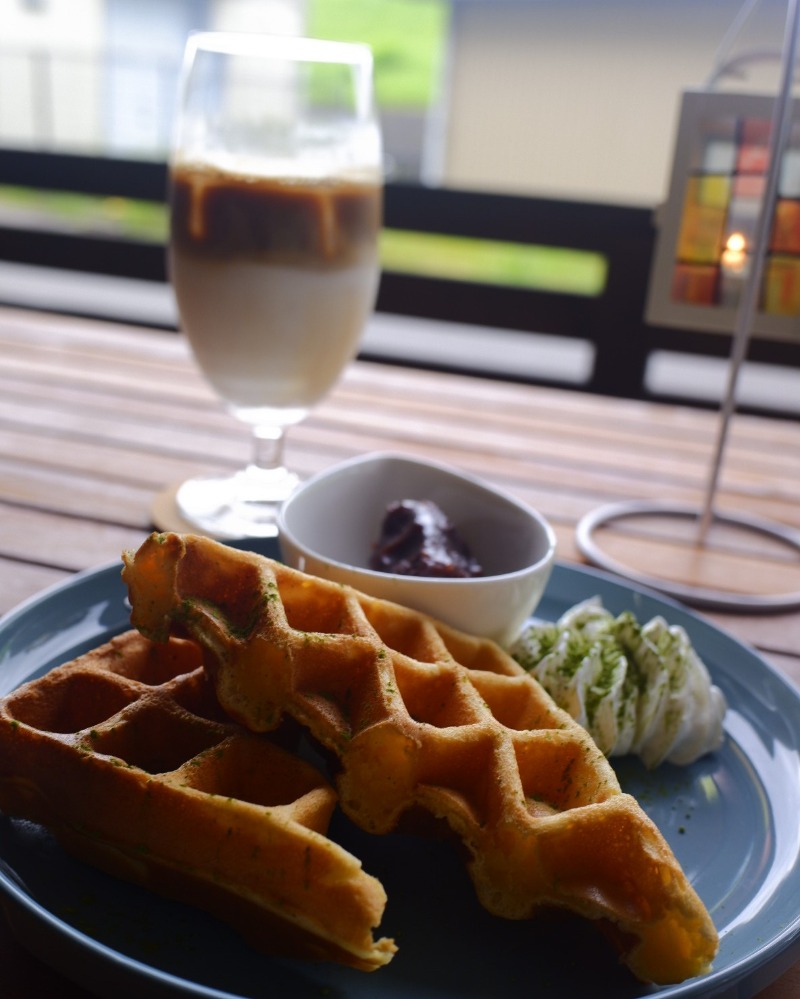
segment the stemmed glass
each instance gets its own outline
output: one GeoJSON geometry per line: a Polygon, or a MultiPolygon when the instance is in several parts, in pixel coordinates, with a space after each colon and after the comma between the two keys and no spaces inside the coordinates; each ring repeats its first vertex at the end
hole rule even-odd
{"type": "Polygon", "coordinates": [[[283,436],[331,389],[354,354],[375,299],[379,275],[378,249],[382,196],[381,140],[373,103],[371,52],[364,46],[295,38],[204,32],[190,36],[185,53],[175,137],[170,160],[170,215],[169,268],[182,326],[200,368],[227,408],[252,429],[253,455],[249,466],[228,477],[189,479],[179,487],[175,498],[182,518],[194,528],[218,538],[274,535],[278,509],[299,481],[283,464],[283,436]]]}

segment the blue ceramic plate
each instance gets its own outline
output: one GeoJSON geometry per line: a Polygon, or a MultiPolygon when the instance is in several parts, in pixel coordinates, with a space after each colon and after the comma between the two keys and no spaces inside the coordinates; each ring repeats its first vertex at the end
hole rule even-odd
{"type": "MultiPolygon", "coordinates": [[[[589,996],[598,999],[640,999],[645,996],[748,998],[800,958],[800,694],[754,653],[684,609],[588,569],[557,565],[537,616],[553,620],[574,603],[597,594],[614,613],[629,607],[643,620],[659,613],[685,627],[729,702],[724,748],[687,769],[664,766],[649,774],[628,759],[617,767],[623,787],[636,795],[665,835],[712,914],[722,941],[712,974],[669,988],[651,989],[635,981],[618,964],[588,924],[560,915],[513,923],[489,917],[477,903],[461,863],[445,844],[399,836],[369,837],[339,818],[332,833],[385,883],[389,900],[380,933],[394,936],[401,949],[389,967],[368,975],[343,968],[266,958],[251,951],[228,929],[205,915],[100,874],[68,857],[42,827],[0,816],[0,897],[22,942],[74,980],[102,996],[285,997],[355,999],[470,999],[535,994],[540,997],[589,996]]],[[[117,565],[82,574],[26,603],[0,622],[0,695],[96,645],[129,626],[125,594],[117,565]]],[[[259,550],[274,557],[274,544],[266,543],[259,550]]]]}

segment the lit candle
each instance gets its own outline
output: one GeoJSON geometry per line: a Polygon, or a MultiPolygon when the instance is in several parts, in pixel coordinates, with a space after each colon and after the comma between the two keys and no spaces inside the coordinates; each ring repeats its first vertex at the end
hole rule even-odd
{"type": "Polygon", "coordinates": [[[734,232],[729,235],[721,257],[721,262],[722,266],[725,270],[734,274],[740,274],[744,271],[747,259],[746,248],[747,250],[747,242],[744,235],[740,232],[734,232]]]}

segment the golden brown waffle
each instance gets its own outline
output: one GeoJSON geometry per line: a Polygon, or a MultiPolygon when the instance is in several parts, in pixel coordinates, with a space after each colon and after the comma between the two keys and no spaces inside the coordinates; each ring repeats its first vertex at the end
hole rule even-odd
{"type": "Polygon", "coordinates": [[[315,768],[268,741],[236,726],[221,712],[203,670],[201,652],[193,642],[177,639],[156,646],[133,630],[7,695],[0,703],[0,810],[47,825],[70,852],[107,872],[210,911],[235,927],[258,949],[297,957],[336,960],[368,971],[389,962],[396,948],[390,939],[373,940],[372,928],[380,922],[386,899],[381,883],[363,872],[359,861],[325,836],[337,795],[315,768]]]}
{"type": "Polygon", "coordinates": [[[468,848],[470,872],[482,904],[496,915],[521,919],[548,905],[567,908],[610,927],[628,965],[640,978],[660,983],[676,982],[706,971],[717,949],[717,935],[710,918],[662,836],[632,797],[622,793],[612,769],[590,738],[509,656],[491,642],[468,637],[412,611],[303,574],[268,559],[197,537],[161,533],[123,557],[134,625],[159,641],[171,633],[190,634],[203,648],[219,701],[231,716],[257,732],[274,728],[285,711],[306,727],[342,761],[338,785],[342,809],[362,828],[379,833],[391,830],[405,810],[421,807],[446,820],[468,848]]]}

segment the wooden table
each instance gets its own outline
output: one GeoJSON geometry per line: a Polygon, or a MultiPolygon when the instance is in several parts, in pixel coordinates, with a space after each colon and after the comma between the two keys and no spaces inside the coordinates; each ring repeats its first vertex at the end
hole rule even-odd
{"type": "MultiPolygon", "coordinates": [[[[249,458],[245,432],[220,406],[195,369],[182,338],[171,334],[0,308],[0,615],[31,595],[80,571],[116,560],[124,548],[137,546],[151,529],[151,502],[166,485],[198,472],[235,468],[249,458]]],[[[288,436],[287,458],[304,475],[353,455],[377,449],[393,449],[446,461],[487,478],[539,508],[555,527],[562,561],[582,561],[575,540],[576,523],[599,504],[626,499],[665,499],[700,505],[719,426],[716,414],[687,408],[628,401],[357,361],[331,396],[288,436]]],[[[733,424],[720,484],[719,509],[743,510],[800,529],[800,424],[738,415],[733,424]]],[[[616,556],[636,560],[652,541],[649,563],[663,566],[684,581],[800,591],[798,558],[770,545],[743,546],[720,539],[711,553],[675,541],[661,531],[653,540],[623,524],[607,541],[616,556]]],[[[780,614],[708,613],[714,622],[753,646],[796,684],[800,685],[800,610],[780,614]]],[[[17,946],[4,920],[0,924],[0,994],[11,999],[55,995],[68,999],[84,994],[17,946]]],[[[800,994],[800,965],[760,994],[760,999],[793,999],[800,994]]]]}

